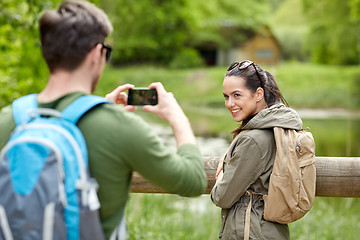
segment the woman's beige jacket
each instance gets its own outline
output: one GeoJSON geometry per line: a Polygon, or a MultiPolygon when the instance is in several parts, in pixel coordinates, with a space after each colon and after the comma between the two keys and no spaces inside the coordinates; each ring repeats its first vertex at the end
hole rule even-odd
{"type": "MultiPolygon", "coordinates": [[[[229,240],[244,239],[244,231],[245,215],[246,209],[249,203],[249,196],[246,191],[249,190],[259,193],[267,194],[268,190],[270,176],[275,157],[276,149],[274,137],[272,128],[276,126],[285,128],[298,129],[302,129],[302,121],[296,112],[282,104],[278,104],[261,111],[248,122],[242,129],[247,131],[240,136],[231,155],[229,162],[224,164],[223,168],[224,174],[223,179],[216,183],[211,192],[211,198],[215,205],[222,208],[222,224],[219,235],[220,239],[229,240]]],[[[264,203],[261,195],[253,195],[251,214],[250,231],[250,239],[274,239],[279,240],[286,239],[290,239],[288,225],[265,221],[263,217],[264,203]]]]}

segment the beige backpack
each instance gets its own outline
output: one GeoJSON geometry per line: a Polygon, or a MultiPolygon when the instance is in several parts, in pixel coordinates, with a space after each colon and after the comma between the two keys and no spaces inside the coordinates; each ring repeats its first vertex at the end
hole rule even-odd
{"type": "MultiPolygon", "coordinates": [[[[269,185],[268,195],[262,195],[265,203],[264,210],[264,220],[286,224],[297,220],[304,216],[309,211],[313,204],[315,199],[316,178],[315,159],[315,143],[311,133],[303,130],[284,129],[279,127],[274,127],[274,133],[277,150],[269,185]]],[[[249,239],[251,206],[251,200],[246,212],[245,231],[245,239],[249,239]]],[[[252,199],[252,194],[260,194],[250,191],[250,199],[252,199]]]]}
{"type": "Polygon", "coordinates": [[[264,213],[264,219],[268,221],[272,221],[284,224],[292,222],[297,220],[304,216],[311,208],[315,199],[316,178],[315,159],[315,143],[311,133],[303,130],[298,131],[291,129],[286,129],[275,127],[274,132],[277,150],[274,164],[270,180],[268,194],[263,196],[265,204],[264,213]]]}

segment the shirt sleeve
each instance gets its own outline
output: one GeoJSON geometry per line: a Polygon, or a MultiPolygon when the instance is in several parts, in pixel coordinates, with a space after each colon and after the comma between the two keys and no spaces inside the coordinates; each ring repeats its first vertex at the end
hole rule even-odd
{"type": "Polygon", "coordinates": [[[1,110],[0,115],[0,150],[5,146],[11,134],[15,128],[16,127],[13,119],[11,105],[6,107],[5,107],[1,110]]]}
{"type": "Polygon", "coordinates": [[[262,173],[264,162],[259,145],[251,136],[245,135],[239,139],[239,141],[229,162],[224,164],[224,174],[222,179],[216,183],[211,192],[211,198],[216,206],[226,209],[231,208],[234,203],[238,201],[245,192],[256,180],[262,173]]]}
{"type": "Polygon", "coordinates": [[[163,143],[154,132],[152,127],[139,118],[135,118],[127,123],[127,130],[124,130],[128,140],[127,145],[124,149],[127,149],[126,154],[126,160],[133,170],[140,174],[152,183],[172,193],[178,194],[182,196],[197,196],[204,193],[207,183],[206,175],[202,158],[199,148],[193,144],[185,144],[179,147],[176,152],[172,151],[167,147],[163,143]]]}

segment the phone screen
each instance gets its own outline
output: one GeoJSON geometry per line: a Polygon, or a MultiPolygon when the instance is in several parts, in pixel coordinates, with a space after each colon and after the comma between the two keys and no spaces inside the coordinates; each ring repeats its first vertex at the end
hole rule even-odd
{"type": "Polygon", "coordinates": [[[128,99],[127,104],[130,105],[157,105],[158,101],[157,93],[155,89],[143,88],[132,88],[134,89],[129,89],[128,95],[128,99]]]}

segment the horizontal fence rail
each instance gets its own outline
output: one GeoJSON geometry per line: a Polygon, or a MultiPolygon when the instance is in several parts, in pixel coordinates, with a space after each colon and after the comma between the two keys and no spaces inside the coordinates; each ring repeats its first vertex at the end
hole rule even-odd
{"type": "MultiPolygon", "coordinates": [[[[316,196],[331,197],[360,197],[360,157],[316,157],[316,161],[315,163],[317,176],[316,181],[316,196]]],[[[152,184],[137,173],[133,173],[131,192],[136,193],[168,193],[168,192],[152,184]]],[[[203,158],[208,184],[205,194],[209,194],[215,183],[215,174],[218,163],[219,157],[205,157],[203,158]]]]}

